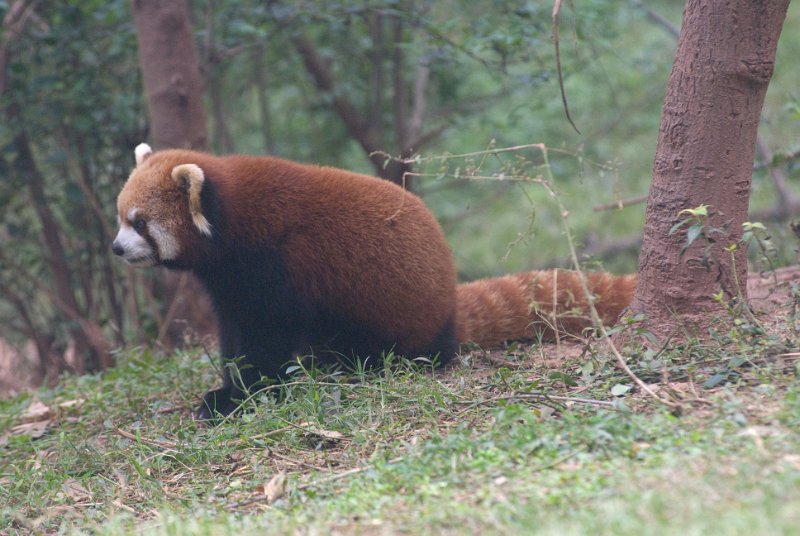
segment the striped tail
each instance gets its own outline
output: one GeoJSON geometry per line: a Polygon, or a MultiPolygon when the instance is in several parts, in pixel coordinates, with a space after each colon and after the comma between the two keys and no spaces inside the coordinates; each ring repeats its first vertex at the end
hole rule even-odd
{"type": "MultiPolygon", "coordinates": [[[[566,334],[580,335],[583,329],[592,325],[590,312],[577,272],[562,270],[549,270],[519,273],[500,277],[484,279],[459,285],[457,290],[456,334],[460,343],[472,342],[484,347],[495,346],[505,341],[538,339],[553,340],[556,330],[560,337],[566,334]]],[[[601,272],[584,272],[588,288],[596,298],[595,306],[604,325],[613,325],[632,299],[636,288],[637,275],[617,276],[601,272]]]]}

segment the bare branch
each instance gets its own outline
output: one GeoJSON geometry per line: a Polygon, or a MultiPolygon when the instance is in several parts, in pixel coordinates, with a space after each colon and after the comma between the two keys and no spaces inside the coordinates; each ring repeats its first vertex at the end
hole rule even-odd
{"type": "Polygon", "coordinates": [[[293,44],[300,55],[308,72],[311,76],[319,92],[332,95],[332,107],[345,124],[350,135],[358,142],[369,157],[379,174],[383,175],[386,158],[377,153],[380,149],[379,144],[371,135],[370,123],[362,116],[349,100],[336,92],[334,78],[328,67],[319,56],[315,46],[305,35],[299,33],[291,38],[293,44]]]}
{"type": "Polygon", "coordinates": [[[8,88],[7,68],[9,57],[9,48],[12,43],[18,39],[23,29],[28,21],[34,13],[34,9],[40,0],[25,1],[23,0],[16,0],[11,6],[4,17],[2,23],[3,36],[0,42],[0,95],[4,95],[8,88]]]}
{"type": "Polygon", "coordinates": [[[649,19],[664,29],[669,33],[677,40],[680,32],[679,28],[673,24],[663,16],[639,0],[632,0],[632,5],[643,10],[649,19]]]}
{"type": "Polygon", "coordinates": [[[646,201],[648,196],[646,195],[642,195],[631,198],[625,199],[619,199],[613,202],[603,204],[595,205],[593,208],[594,211],[603,211],[608,210],[621,209],[632,205],[639,204],[646,201]]]}
{"type": "Polygon", "coordinates": [[[560,54],[558,28],[558,20],[561,4],[561,0],[555,0],[553,10],[553,38],[555,50],[557,73],[563,104],[566,116],[573,129],[579,134],[581,133],[573,121],[570,114],[566,95],[563,82],[563,77],[560,59],[560,54]]]}
{"type": "MultiPolygon", "coordinates": [[[[73,301],[75,296],[71,294],[64,299],[59,292],[51,289],[0,251],[0,259],[13,269],[20,278],[26,281],[48,297],[57,308],[70,320],[78,325],[80,331],[72,331],[77,343],[87,346],[94,351],[98,367],[103,370],[113,366],[113,358],[110,353],[110,349],[102,330],[98,324],[83,317],[79,310],[70,301],[70,296],[73,301]]],[[[83,363],[79,363],[77,373],[83,373],[83,363]]]]}
{"type": "MultiPolygon", "coordinates": [[[[411,117],[408,127],[408,133],[409,141],[419,139],[422,131],[426,104],[426,100],[425,96],[430,72],[430,67],[426,62],[422,62],[417,67],[415,75],[411,117]]],[[[419,145],[409,145],[403,150],[416,150],[419,145]]]]}
{"type": "Polygon", "coordinates": [[[373,117],[378,117],[383,113],[384,103],[384,55],[385,49],[383,32],[384,20],[384,15],[377,11],[370,11],[367,15],[367,21],[370,37],[372,44],[370,56],[371,67],[370,76],[371,95],[370,98],[370,115],[373,117]]]}
{"type": "Polygon", "coordinates": [[[765,162],[777,193],[777,198],[775,208],[781,219],[787,215],[796,212],[790,208],[795,207],[800,204],[800,201],[787,186],[783,170],[779,167],[773,165],[773,155],[767,143],[759,133],[756,140],[756,148],[761,157],[762,161],[765,162]]]}
{"type": "Polygon", "coordinates": [[[394,128],[396,135],[396,142],[401,151],[404,152],[408,146],[409,135],[408,128],[407,99],[407,92],[404,75],[405,71],[405,65],[404,56],[401,44],[402,43],[403,25],[402,20],[396,16],[391,19],[392,25],[392,57],[393,69],[392,73],[393,81],[393,106],[394,128]]]}

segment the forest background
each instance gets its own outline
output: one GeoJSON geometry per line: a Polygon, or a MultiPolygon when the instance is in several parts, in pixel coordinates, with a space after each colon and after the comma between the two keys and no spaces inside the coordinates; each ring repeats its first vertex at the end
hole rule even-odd
{"type": "MultiPolygon", "coordinates": [[[[543,168],[543,152],[527,145],[545,143],[556,189],[569,214],[582,262],[620,273],[635,271],[644,213],[643,197],[647,193],[666,83],[674,55],[683,2],[589,1],[565,5],[561,17],[561,61],[571,114],[580,134],[566,120],[557,80],[550,2],[448,1],[431,2],[262,2],[238,1],[190,2],[208,128],[208,147],[212,152],[266,154],[376,174],[388,171],[375,163],[373,149],[408,159],[408,186],[421,195],[445,229],[462,279],[536,268],[570,265],[559,211],[548,190],[536,181],[543,168]],[[316,73],[308,57],[318,59],[316,73]]],[[[74,336],[86,337],[88,346],[114,349],[135,344],[174,346],[164,326],[171,304],[158,271],[134,272],[108,254],[116,225],[115,198],[133,164],[133,147],[149,138],[149,121],[129,1],[24,2],[33,9],[17,27],[13,2],[0,2],[3,19],[0,144],[0,334],[3,355],[15,355],[15,387],[57,377],[65,369],[80,372],[104,368],[104,362],[85,358],[74,336]]],[[[751,219],[768,225],[771,267],[795,263],[796,240],[786,221],[797,207],[798,139],[800,71],[792,66],[800,51],[800,35],[791,30],[800,20],[800,9],[790,5],[762,118],[751,200],[751,219]]]]}

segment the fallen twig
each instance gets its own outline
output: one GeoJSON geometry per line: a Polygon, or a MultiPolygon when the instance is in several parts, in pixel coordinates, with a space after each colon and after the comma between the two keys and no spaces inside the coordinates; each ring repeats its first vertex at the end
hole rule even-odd
{"type": "Polygon", "coordinates": [[[168,450],[173,450],[178,448],[178,444],[175,443],[150,439],[130,433],[115,427],[114,430],[117,434],[130,440],[139,442],[154,446],[168,450]]]}
{"type": "Polygon", "coordinates": [[[584,398],[555,395],[551,395],[543,393],[517,393],[513,394],[505,394],[481,400],[467,401],[455,401],[454,404],[465,404],[469,406],[461,410],[454,416],[458,417],[465,412],[478,406],[493,403],[500,401],[531,400],[551,401],[563,403],[566,402],[598,406],[616,409],[614,402],[584,398]]]}
{"type": "MultiPolygon", "coordinates": [[[[296,486],[293,490],[299,491],[326,484],[372,469],[374,465],[365,465],[340,472],[321,479],[296,486]]],[[[231,505],[226,508],[229,511],[234,511],[245,506],[266,501],[266,497],[260,495],[231,505]]],[[[387,464],[393,464],[403,460],[402,456],[388,461],[387,464]]]]}
{"type": "Polygon", "coordinates": [[[318,471],[325,471],[329,468],[311,464],[301,460],[295,459],[285,455],[280,454],[271,449],[268,449],[269,455],[284,461],[290,463],[295,466],[304,467],[307,469],[318,471]]]}

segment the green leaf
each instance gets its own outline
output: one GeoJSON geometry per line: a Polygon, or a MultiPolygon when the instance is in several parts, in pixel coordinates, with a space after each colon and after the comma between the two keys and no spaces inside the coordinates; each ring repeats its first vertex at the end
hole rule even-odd
{"type": "Polygon", "coordinates": [[[691,245],[697,238],[697,237],[701,235],[703,230],[703,224],[695,224],[690,227],[687,232],[687,246],[691,245]]]}
{"type": "Polygon", "coordinates": [[[577,386],[578,384],[576,380],[570,376],[565,374],[562,372],[554,372],[549,375],[549,379],[554,380],[561,381],[565,384],[569,386],[577,386]]]}
{"type": "Polygon", "coordinates": [[[693,209],[687,209],[681,210],[678,214],[679,216],[686,214],[694,218],[704,218],[708,216],[708,209],[709,205],[702,204],[697,207],[693,209]]]}
{"type": "Polygon", "coordinates": [[[619,384],[615,384],[611,389],[611,394],[614,396],[621,396],[627,393],[631,389],[631,385],[619,384]]]}
{"type": "Polygon", "coordinates": [[[728,368],[731,369],[735,369],[749,361],[745,358],[741,357],[735,357],[731,359],[730,359],[728,363],[728,368]]]}
{"type": "Polygon", "coordinates": [[[703,388],[708,389],[715,387],[726,381],[728,377],[728,373],[717,373],[712,376],[706,380],[703,384],[703,388]]]}
{"type": "Polygon", "coordinates": [[[668,233],[668,235],[672,235],[673,234],[681,227],[686,224],[690,223],[692,220],[687,218],[687,219],[682,220],[671,227],[668,233]]]}
{"type": "Polygon", "coordinates": [[[757,230],[766,231],[766,227],[760,222],[751,222],[747,221],[742,224],[744,230],[747,231],[757,230]]]}

